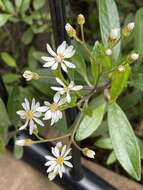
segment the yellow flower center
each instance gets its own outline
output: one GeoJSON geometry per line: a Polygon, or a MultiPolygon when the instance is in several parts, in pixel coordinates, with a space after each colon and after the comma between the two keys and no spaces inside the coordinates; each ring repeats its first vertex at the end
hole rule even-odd
{"type": "Polygon", "coordinates": [[[56,160],[56,162],[58,165],[62,165],[64,162],[64,158],[61,156],[59,156],[56,160]]]}
{"type": "Polygon", "coordinates": [[[64,86],[64,91],[67,93],[69,90],[68,86],[64,86]]]}
{"type": "Polygon", "coordinates": [[[33,118],[33,112],[32,111],[28,111],[27,113],[26,111],[26,117],[29,121],[30,120],[33,118]]]}
{"type": "Polygon", "coordinates": [[[58,54],[56,57],[57,62],[62,63],[64,60],[64,55],[62,54],[58,54]]]}
{"type": "Polygon", "coordinates": [[[50,105],[51,112],[52,110],[54,112],[59,110],[59,108],[58,104],[54,103],[50,105]]]}

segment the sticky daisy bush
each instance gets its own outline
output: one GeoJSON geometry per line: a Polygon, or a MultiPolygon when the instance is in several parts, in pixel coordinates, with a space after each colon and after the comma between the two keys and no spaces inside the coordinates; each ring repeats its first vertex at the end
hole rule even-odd
{"type": "MultiPolygon", "coordinates": [[[[109,149],[111,152],[107,160],[107,164],[111,164],[118,161],[128,174],[137,180],[140,180],[141,168],[141,156],[140,141],[133,130],[127,116],[120,105],[120,101],[125,102],[123,92],[127,89],[132,90],[133,84],[131,77],[134,78],[134,71],[137,66],[139,61],[142,57],[139,51],[133,49],[121,56],[121,44],[133,34],[135,26],[134,22],[128,23],[122,27],[120,27],[118,15],[111,15],[115,22],[108,28],[104,27],[109,25],[109,20],[101,14],[99,15],[101,32],[101,40],[97,41],[92,45],[87,44],[84,33],[84,26],[86,22],[84,15],[80,14],[77,16],[78,31],[69,23],[66,24],[65,29],[68,35],[71,39],[71,45],[64,41],[56,48],[47,43],[45,46],[48,53],[41,56],[43,71],[36,72],[31,70],[24,71],[23,76],[27,82],[37,87],[37,84],[41,84],[40,81],[46,81],[45,85],[47,97],[43,99],[40,98],[32,99],[25,97],[20,109],[16,111],[22,122],[18,126],[19,130],[25,130],[29,131],[29,135],[35,135],[38,140],[32,140],[32,138],[20,139],[16,139],[16,145],[21,146],[31,146],[37,143],[42,143],[53,142],[50,154],[45,155],[45,170],[47,166],[47,171],[49,180],[53,180],[58,175],[61,179],[67,168],[72,169],[73,165],[71,162],[72,158],[72,153],[71,144],[74,144],[77,149],[82,152],[83,156],[93,159],[96,158],[96,154],[95,148],[109,149]],[[61,136],[45,138],[41,137],[41,128],[55,128],[61,121],[63,126],[66,122],[65,117],[65,113],[67,109],[77,109],[78,111],[72,126],[68,126],[68,130],[61,136]],[[92,144],[84,146],[87,138],[93,138],[92,144]],[[68,143],[65,145],[60,141],[66,138],[68,143]]],[[[104,1],[99,2],[99,9],[105,8],[104,1]]],[[[112,7],[116,13],[116,7],[114,3],[112,7]]],[[[42,90],[43,86],[39,89],[42,90]]]]}

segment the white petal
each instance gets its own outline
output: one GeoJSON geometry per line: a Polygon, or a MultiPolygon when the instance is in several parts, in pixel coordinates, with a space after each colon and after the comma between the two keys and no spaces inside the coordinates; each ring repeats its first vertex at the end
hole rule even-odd
{"type": "Polygon", "coordinates": [[[66,98],[67,102],[70,103],[71,101],[71,97],[69,93],[67,93],[66,98]]]}
{"type": "Polygon", "coordinates": [[[47,161],[45,164],[45,166],[49,166],[55,163],[55,161],[47,161]]]}
{"type": "Polygon", "coordinates": [[[65,50],[64,54],[65,58],[69,58],[73,56],[75,53],[74,47],[72,45],[70,46],[65,50]]]}
{"type": "Polygon", "coordinates": [[[51,182],[56,176],[57,175],[53,173],[55,172],[50,172],[48,176],[48,178],[51,182]]]}
{"type": "Polygon", "coordinates": [[[48,160],[52,161],[57,160],[55,158],[49,155],[47,155],[44,157],[48,160]]]}
{"type": "Polygon", "coordinates": [[[64,53],[67,43],[66,45],[66,41],[64,41],[57,49],[57,54],[61,53],[62,55],[64,53]]]}
{"type": "Polygon", "coordinates": [[[17,114],[21,116],[25,115],[26,112],[24,110],[20,110],[16,112],[17,114]]]}
{"type": "Polygon", "coordinates": [[[68,146],[64,145],[61,152],[61,156],[63,156],[65,153],[67,147],[68,146]]]}
{"type": "Polygon", "coordinates": [[[46,101],[44,101],[44,104],[48,107],[51,105],[50,102],[46,101]]]}
{"type": "Polygon", "coordinates": [[[66,72],[68,72],[67,69],[67,68],[64,63],[61,63],[62,70],[66,72]]]}
{"type": "Polygon", "coordinates": [[[64,164],[67,165],[67,166],[72,168],[73,166],[70,162],[66,161],[64,161],[64,164]]]}
{"type": "Polygon", "coordinates": [[[45,112],[49,109],[48,108],[47,106],[42,106],[40,107],[39,107],[35,110],[41,112],[45,112]]]}
{"type": "Polygon", "coordinates": [[[60,78],[56,77],[57,84],[58,82],[60,85],[64,87],[65,85],[60,78]]]}
{"type": "Polygon", "coordinates": [[[55,62],[51,68],[52,70],[56,70],[58,67],[58,62],[55,62]]]}
{"type": "Polygon", "coordinates": [[[54,65],[55,63],[55,61],[50,61],[52,62],[47,62],[42,66],[45,67],[50,67],[54,65]]]}
{"type": "Polygon", "coordinates": [[[31,111],[34,111],[35,109],[35,98],[33,98],[32,101],[31,107],[31,111]]]}
{"type": "Polygon", "coordinates": [[[55,60],[55,58],[51,57],[43,56],[40,58],[47,62],[50,62],[55,60]]]}
{"type": "Polygon", "coordinates": [[[53,172],[56,174],[57,174],[60,166],[58,165],[56,165],[53,172]]]}
{"type": "Polygon", "coordinates": [[[70,62],[68,61],[64,61],[65,65],[70,68],[76,68],[76,66],[70,62]]]}
{"type": "Polygon", "coordinates": [[[56,162],[50,166],[47,170],[48,173],[54,170],[55,166],[56,166],[56,162]]]}
{"type": "Polygon", "coordinates": [[[61,87],[51,87],[52,90],[57,91],[63,91],[63,88],[61,87]]]}
{"type": "Polygon", "coordinates": [[[50,54],[55,57],[56,55],[56,53],[54,52],[49,44],[47,44],[47,50],[49,53],[50,54]]]}
{"type": "Polygon", "coordinates": [[[71,88],[71,89],[75,91],[78,91],[82,89],[84,87],[82,85],[78,85],[71,88]]]}
{"type": "Polygon", "coordinates": [[[33,120],[41,126],[44,126],[44,124],[41,120],[34,117],[33,116],[33,120]]]}
{"type": "Polygon", "coordinates": [[[49,120],[51,117],[51,110],[48,110],[45,114],[45,120],[49,120]]]}
{"type": "Polygon", "coordinates": [[[60,97],[59,93],[57,94],[56,92],[56,97],[55,95],[53,99],[54,103],[58,103],[60,99],[60,97]]]}
{"type": "Polygon", "coordinates": [[[65,160],[69,160],[73,157],[72,156],[68,156],[63,159],[65,160]]]}
{"type": "Polygon", "coordinates": [[[30,121],[26,120],[25,124],[18,129],[21,130],[22,130],[26,128],[28,124],[28,122],[30,121]]]}
{"type": "Polygon", "coordinates": [[[65,157],[70,153],[71,149],[70,147],[65,153],[64,156],[65,157]]]}
{"type": "Polygon", "coordinates": [[[52,147],[52,154],[56,157],[60,156],[59,155],[59,150],[55,145],[55,148],[52,147]]]}
{"type": "Polygon", "coordinates": [[[60,166],[58,171],[60,178],[62,178],[63,174],[60,166]]]}
{"type": "Polygon", "coordinates": [[[28,100],[27,99],[26,97],[25,100],[25,105],[28,111],[29,109],[30,111],[30,105],[28,100]]]}
{"type": "Polygon", "coordinates": [[[41,113],[39,112],[35,112],[34,111],[33,116],[37,118],[41,117],[41,113]]]}
{"type": "Polygon", "coordinates": [[[69,89],[72,89],[73,88],[75,84],[74,85],[74,81],[71,81],[69,85],[68,84],[69,89]]]}

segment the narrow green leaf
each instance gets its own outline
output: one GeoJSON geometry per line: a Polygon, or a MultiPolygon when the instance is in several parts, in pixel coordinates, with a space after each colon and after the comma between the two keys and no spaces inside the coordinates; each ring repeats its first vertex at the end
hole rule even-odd
{"type": "Polygon", "coordinates": [[[18,12],[20,8],[22,4],[22,2],[24,0],[15,0],[16,11],[17,10],[18,12]]]}
{"type": "Polygon", "coordinates": [[[107,160],[106,163],[108,165],[110,165],[114,163],[114,161],[115,163],[117,159],[116,158],[115,152],[113,150],[109,155],[107,160]]]}
{"type": "Polygon", "coordinates": [[[102,137],[96,141],[94,145],[100,148],[107,149],[113,149],[112,142],[111,144],[111,139],[108,137],[102,137]]]}
{"type": "Polygon", "coordinates": [[[91,103],[92,109],[93,111],[92,116],[85,115],[82,121],[81,122],[79,127],[76,133],[76,136],[75,137],[77,141],[79,141],[85,139],[91,135],[92,135],[92,134],[100,125],[103,119],[103,118],[105,111],[106,103],[104,99],[100,97],[102,99],[98,100],[98,105],[97,102],[95,100],[91,103]]]}
{"type": "Polygon", "coordinates": [[[5,11],[5,6],[2,0],[0,0],[0,9],[3,11],[5,11]]]}
{"type": "Polygon", "coordinates": [[[5,0],[3,1],[6,8],[8,12],[12,14],[13,15],[15,15],[15,9],[11,1],[9,0],[5,0]]]}
{"type": "Polygon", "coordinates": [[[32,29],[30,28],[28,28],[23,34],[21,39],[24,44],[26,45],[30,44],[32,40],[34,35],[32,29]]]}
{"type": "Polygon", "coordinates": [[[8,14],[2,13],[4,14],[0,14],[0,27],[4,26],[11,17],[11,16],[12,15],[8,14]]]}
{"type": "MultiPolygon", "coordinates": [[[[14,148],[14,155],[17,160],[21,159],[23,156],[23,147],[21,146],[17,146],[15,143],[14,148]]],[[[16,138],[15,139],[16,141],[16,138]]]]}
{"type": "MultiPolygon", "coordinates": [[[[100,0],[98,1],[99,11],[99,18],[100,28],[102,40],[106,48],[107,46],[108,48],[108,41],[109,35],[112,29],[116,27],[116,28],[120,28],[120,25],[118,11],[114,0],[100,0]]],[[[115,60],[117,60],[119,56],[120,52],[120,43],[118,43],[118,44],[114,49],[113,55],[115,60]]]]}
{"type": "Polygon", "coordinates": [[[3,75],[3,79],[6,84],[9,84],[14,82],[18,82],[18,81],[20,77],[20,75],[15,74],[11,73],[7,73],[3,75]]]}
{"type": "Polygon", "coordinates": [[[142,60],[143,54],[142,56],[143,48],[143,37],[142,33],[143,31],[143,21],[142,23],[143,19],[143,8],[140,8],[137,12],[135,18],[135,27],[134,32],[135,30],[134,39],[135,49],[139,52],[140,56],[140,61],[142,60]]]}
{"type": "Polygon", "coordinates": [[[9,66],[12,67],[17,67],[16,63],[16,59],[15,61],[14,57],[12,57],[9,53],[5,52],[2,52],[1,54],[1,58],[4,62],[5,63],[9,66]]]}
{"type": "Polygon", "coordinates": [[[130,66],[127,64],[124,66],[125,70],[126,71],[120,72],[118,70],[114,71],[112,81],[111,87],[110,91],[111,101],[116,101],[116,100],[123,90],[125,86],[126,86],[130,71],[130,66]]]}
{"type": "Polygon", "coordinates": [[[33,3],[34,9],[37,10],[43,7],[45,3],[45,0],[39,0],[41,1],[37,0],[34,0],[33,3]]]}
{"type": "Polygon", "coordinates": [[[20,9],[22,14],[25,14],[26,12],[26,10],[27,12],[30,6],[31,0],[23,0],[21,7],[21,9],[20,9]]]}
{"type": "Polygon", "coordinates": [[[116,103],[113,103],[108,106],[108,124],[110,136],[115,154],[117,159],[125,170],[133,177],[137,180],[140,180],[141,170],[140,150],[137,141],[136,137],[130,124],[124,113],[121,109],[116,103]]]}

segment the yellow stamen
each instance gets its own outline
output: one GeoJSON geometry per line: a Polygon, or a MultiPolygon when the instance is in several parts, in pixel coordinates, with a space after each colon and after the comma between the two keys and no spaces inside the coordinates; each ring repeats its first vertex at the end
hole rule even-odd
{"type": "Polygon", "coordinates": [[[69,91],[69,88],[66,86],[64,86],[64,91],[67,92],[69,91]]]}
{"type": "Polygon", "coordinates": [[[58,54],[56,57],[57,62],[62,63],[64,60],[64,55],[62,54],[58,54]]]}
{"type": "Polygon", "coordinates": [[[64,162],[64,158],[61,156],[59,156],[56,160],[56,161],[58,165],[62,165],[64,162]]]}
{"type": "Polygon", "coordinates": [[[26,111],[26,117],[29,121],[30,120],[33,118],[33,112],[32,111],[28,111],[27,113],[26,111]]]}
{"type": "Polygon", "coordinates": [[[51,112],[52,110],[54,112],[59,110],[59,108],[58,104],[54,103],[50,105],[51,112]]]}

